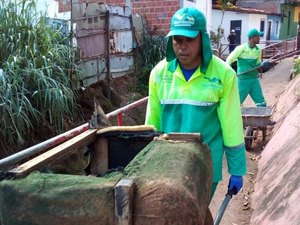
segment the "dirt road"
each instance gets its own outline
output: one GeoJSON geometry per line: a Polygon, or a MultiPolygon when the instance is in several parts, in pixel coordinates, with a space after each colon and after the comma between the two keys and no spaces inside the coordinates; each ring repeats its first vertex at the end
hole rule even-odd
{"type": "MultiPolygon", "coordinates": [[[[244,178],[244,186],[240,193],[232,198],[226,210],[220,223],[220,225],[249,225],[252,212],[251,205],[251,195],[254,190],[255,179],[257,172],[257,163],[260,157],[260,154],[270,137],[268,136],[266,141],[263,143],[261,136],[261,132],[259,132],[258,139],[253,143],[251,151],[247,151],[247,162],[248,170],[247,174],[244,178]]],[[[268,106],[274,106],[289,80],[290,73],[293,63],[293,58],[288,58],[283,60],[272,69],[262,75],[261,83],[268,106]]],[[[210,205],[210,209],[214,219],[221,205],[227,191],[229,176],[227,172],[226,160],[224,160],[223,167],[223,181],[219,183],[218,187],[210,205]]],[[[256,106],[248,96],[243,105],[247,107],[256,106]]]]}

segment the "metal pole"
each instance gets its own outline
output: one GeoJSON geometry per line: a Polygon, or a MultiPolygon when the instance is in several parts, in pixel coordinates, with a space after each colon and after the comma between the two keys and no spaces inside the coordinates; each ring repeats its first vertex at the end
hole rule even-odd
{"type": "MultiPolygon", "coordinates": [[[[0,170],[3,170],[12,165],[26,158],[60,144],[80,134],[89,129],[89,123],[85,123],[85,124],[54,137],[38,144],[23,150],[0,160],[0,170]]],[[[112,112],[107,114],[106,115],[108,119],[110,119],[130,110],[136,107],[146,104],[148,100],[148,97],[145,97],[128,105],[112,112]]]]}
{"type": "Polygon", "coordinates": [[[66,141],[76,136],[85,131],[89,129],[89,124],[87,123],[80,126],[69,131],[54,137],[38,144],[23,150],[0,160],[0,170],[1,170],[5,169],[13,164],[18,162],[37,153],[41,152],[44,150],[48,149],[66,141]]]}
{"type": "MultiPolygon", "coordinates": [[[[275,59],[271,58],[265,61],[268,62],[273,63],[277,61],[281,60],[285,58],[293,55],[296,54],[300,53],[300,50],[296,51],[294,51],[283,55],[280,57],[275,59]]],[[[236,75],[239,76],[240,76],[247,73],[258,69],[262,67],[262,65],[261,65],[259,66],[258,66],[243,72],[239,74],[236,75]]],[[[273,57],[276,57],[281,54],[278,54],[273,57]]]]}
{"type": "Polygon", "coordinates": [[[228,192],[225,197],[225,199],[224,199],[220,208],[217,213],[216,217],[214,221],[214,225],[219,225],[224,213],[226,209],[228,204],[232,197],[232,194],[228,192]]]}
{"type": "Polygon", "coordinates": [[[297,50],[300,50],[300,13],[298,13],[298,18],[297,33],[297,50]]]}
{"type": "Polygon", "coordinates": [[[109,10],[107,10],[106,13],[106,33],[107,31],[106,40],[106,52],[107,56],[106,66],[107,72],[106,77],[108,88],[108,99],[111,100],[111,89],[110,74],[111,70],[110,72],[110,17],[109,10]]]}

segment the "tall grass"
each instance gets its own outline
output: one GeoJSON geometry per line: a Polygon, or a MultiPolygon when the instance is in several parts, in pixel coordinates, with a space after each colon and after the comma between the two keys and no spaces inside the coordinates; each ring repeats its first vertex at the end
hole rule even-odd
{"type": "Polygon", "coordinates": [[[150,73],[154,66],[165,57],[167,44],[167,40],[164,36],[158,35],[150,35],[146,27],[143,33],[143,44],[141,48],[141,52],[139,56],[134,60],[136,60],[136,64],[137,84],[137,88],[136,86],[137,91],[145,95],[147,95],[148,91],[148,85],[150,73]]]}
{"type": "Polygon", "coordinates": [[[76,112],[76,92],[72,89],[73,78],[79,77],[79,71],[75,70],[76,53],[73,47],[68,45],[68,37],[64,37],[60,31],[48,25],[46,15],[41,15],[36,13],[34,1],[25,0],[21,1],[12,1],[0,0],[0,67],[3,71],[0,75],[0,149],[5,150],[4,146],[19,145],[24,143],[24,138],[28,136],[33,129],[38,129],[46,123],[51,126],[58,132],[64,129],[63,124],[66,119],[72,119],[76,112]]]}

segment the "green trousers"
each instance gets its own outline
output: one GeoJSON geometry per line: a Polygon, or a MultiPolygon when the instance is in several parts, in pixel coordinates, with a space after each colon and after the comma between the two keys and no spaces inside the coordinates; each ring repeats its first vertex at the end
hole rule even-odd
{"type": "Polygon", "coordinates": [[[267,104],[263,95],[261,86],[259,80],[259,78],[256,78],[252,79],[238,79],[238,84],[240,99],[240,103],[242,104],[248,95],[249,94],[252,99],[258,107],[265,107],[267,104]]]}
{"type": "Polygon", "coordinates": [[[212,185],[211,193],[210,200],[211,202],[212,197],[213,197],[217,187],[218,183],[219,182],[213,182],[212,185]]]}

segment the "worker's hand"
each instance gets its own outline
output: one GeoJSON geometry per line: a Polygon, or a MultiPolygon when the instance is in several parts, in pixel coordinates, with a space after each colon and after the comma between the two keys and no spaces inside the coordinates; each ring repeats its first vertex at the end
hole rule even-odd
{"type": "Polygon", "coordinates": [[[231,175],[229,182],[228,188],[229,192],[230,193],[234,195],[235,195],[239,192],[243,185],[243,178],[244,177],[240,176],[231,175]]]}
{"type": "Polygon", "coordinates": [[[271,63],[267,61],[263,62],[261,65],[262,71],[263,73],[269,70],[271,66],[271,63]]]}

